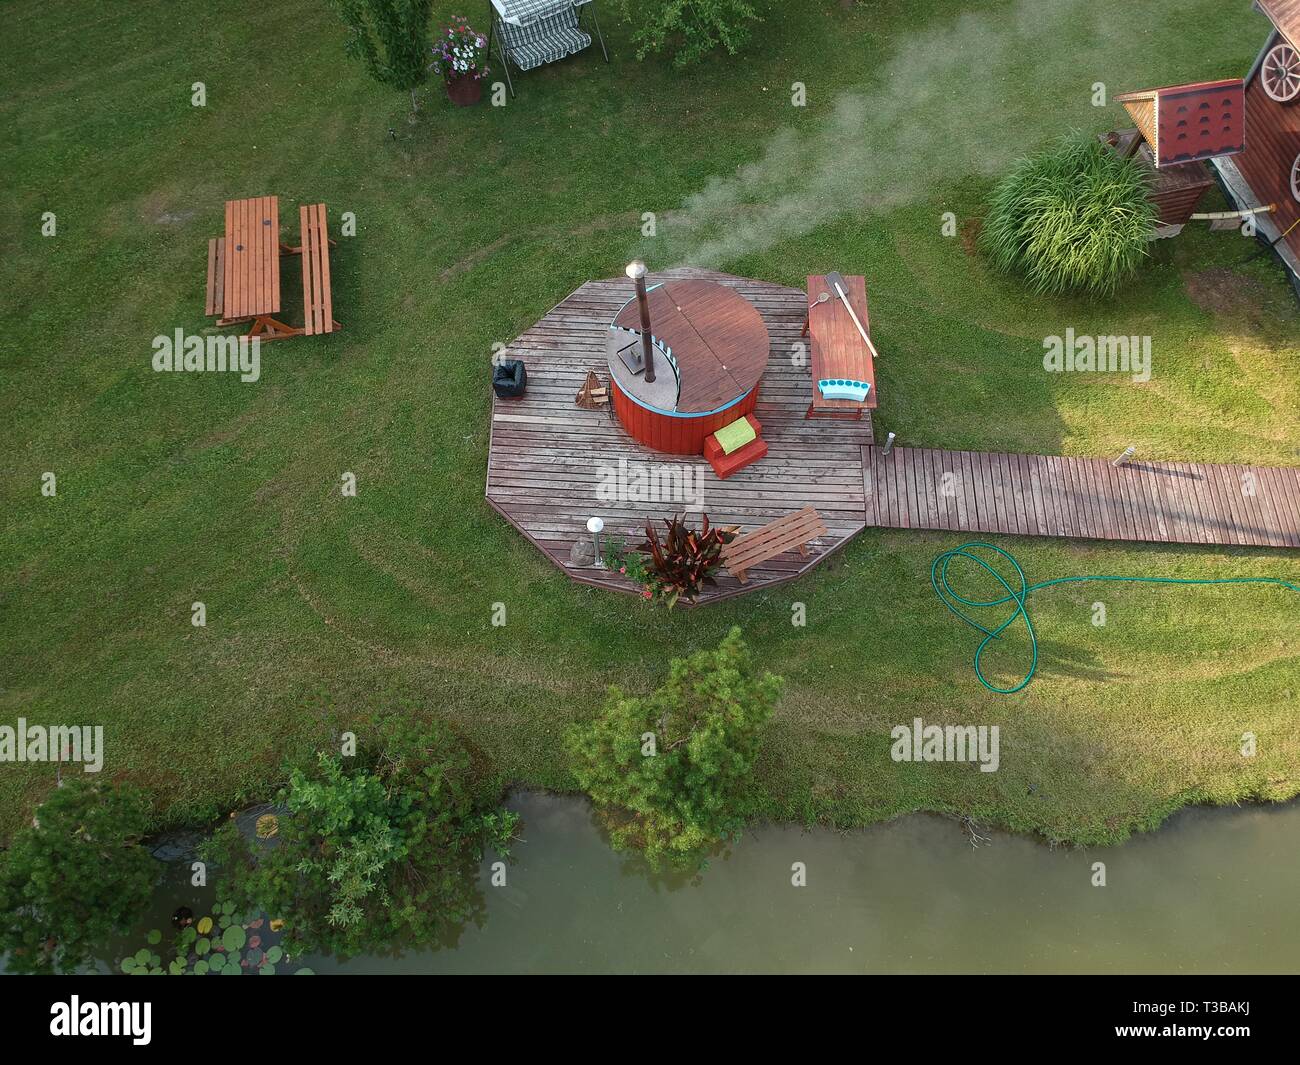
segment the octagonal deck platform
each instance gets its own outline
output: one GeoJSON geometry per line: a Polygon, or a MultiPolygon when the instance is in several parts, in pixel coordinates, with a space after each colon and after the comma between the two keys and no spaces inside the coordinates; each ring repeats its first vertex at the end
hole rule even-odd
{"type": "MultiPolygon", "coordinates": [[[[759,310],[771,338],[771,353],[755,413],[769,446],[769,456],[721,482],[702,456],[679,456],[653,451],[634,441],[618,423],[610,405],[591,411],[578,407],[574,401],[589,369],[607,382],[606,339],[611,321],[633,293],[626,277],[585,283],[511,344],[505,357],[523,359],[529,376],[526,394],[520,401],[493,398],[486,495],[488,502],[574,580],[634,593],[640,589],[613,572],[569,563],[574,540],[588,538],[586,519],[597,514],[606,522],[606,535],[620,536],[632,547],[644,540],[644,524],[685,510],[676,500],[606,502],[597,493],[624,461],[646,473],[673,475],[672,467],[683,467],[702,492],[705,512],[713,524],[740,526],[743,533],[810,504],[820,512],[830,535],[810,544],[807,559],[793,551],[749,572],[744,586],[720,569],[717,588],[709,588],[699,602],[709,602],[791,580],[816,565],[865,527],[864,446],[872,443],[872,421],[804,420],[810,397],[810,361],[806,354],[799,366],[794,358],[807,310],[804,291],[706,270],[682,268],[649,275],[648,285],[676,278],[701,278],[734,288],[759,310]]],[[[699,512],[691,510],[686,516],[698,527],[699,512]]]]}

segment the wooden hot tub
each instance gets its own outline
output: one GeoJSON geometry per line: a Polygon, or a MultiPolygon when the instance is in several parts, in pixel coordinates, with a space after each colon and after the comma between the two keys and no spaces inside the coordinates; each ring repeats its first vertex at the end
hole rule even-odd
{"type": "Polygon", "coordinates": [[[639,311],[634,297],[625,304],[612,322],[608,361],[613,409],[629,435],[652,449],[677,454],[701,454],[708,435],[754,410],[770,351],[770,338],[758,310],[736,291],[708,280],[671,280],[647,290],[654,347],[656,382],[646,383],[642,372],[632,372],[617,352],[634,338],[639,347],[639,311]]]}

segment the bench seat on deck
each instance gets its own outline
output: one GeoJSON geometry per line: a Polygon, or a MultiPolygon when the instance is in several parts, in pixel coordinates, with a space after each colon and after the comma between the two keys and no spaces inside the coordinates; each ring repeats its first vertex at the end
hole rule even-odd
{"type": "Polygon", "coordinates": [[[754,531],[740,536],[722,548],[722,561],[730,572],[742,583],[747,582],[747,571],[788,551],[797,549],[801,556],[808,557],[807,544],[813,540],[828,535],[828,530],[815,508],[810,506],[776,519],[754,531]]]}
{"type": "Polygon", "coordinates": [[[715,435],[711,434],[705,439],[704,456],[719,479],[726,479],[740,470],[766,456],[768,452],[768,446],[761,436],[761,425],[756,417],[752,414],[745,417],[755,431],[755,439],[730,454],[726,454],[715,435]]]}

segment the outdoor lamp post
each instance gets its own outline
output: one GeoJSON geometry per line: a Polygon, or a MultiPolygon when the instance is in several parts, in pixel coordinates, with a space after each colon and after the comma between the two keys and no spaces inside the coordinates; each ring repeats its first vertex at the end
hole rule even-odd
{"type": "Polygon", "coordinates": [[[648,383],[653,383],[655,379],[653,352],[649,311],[645,279],[647,272],[646,264],[639,260],[635,260],[626,267],[625,273],[634,282],[639,309],[643,352],[644,380],[648,383]]]}
{"type": "Polygon", "coordinates": [[[603,559],[600,547],[599,538],[599,534],[603,530],[604,524],[603,520],[598,516],[593,516],[587,520],[587,528],[593,535],[594,564],[598,567],[603,567],[603,559]]]}

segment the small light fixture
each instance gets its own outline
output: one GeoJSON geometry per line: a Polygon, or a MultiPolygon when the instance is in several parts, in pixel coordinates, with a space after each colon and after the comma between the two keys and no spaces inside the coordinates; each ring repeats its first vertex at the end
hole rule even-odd
{"type": "Polygon", "coordinates": [[[588,519],[586,527],[593,537],[594,565],[603,568],[604,562],[600,546],[599,535],[604,527],[603,519],[598,516],[593,516],[588,519]]]}
{"type": "Polygon", "coordinates": [[[1129,445],[1123,452],[1123,453],[1112,462],[1112,466],[1117,468],[1127,464],[1130,459],[1135,455],[1136,449],[1133,445],[1129,445]]]}
{"type": "Polygon", "coordinates": [[[640,314],[640,319],[645,383],[655,382],[655,373],[651,327],[645,278],[648,271],[645,263],[639,260],[634,260],[625,267],[625,273],[634,283],[640,314]]]}
{"type": "Polygon", "coordinates": [[[882,450],[882,454],[885,458],[891,453],[894,443],[896,434],[891,431],[888,435],[882,450]]]}

